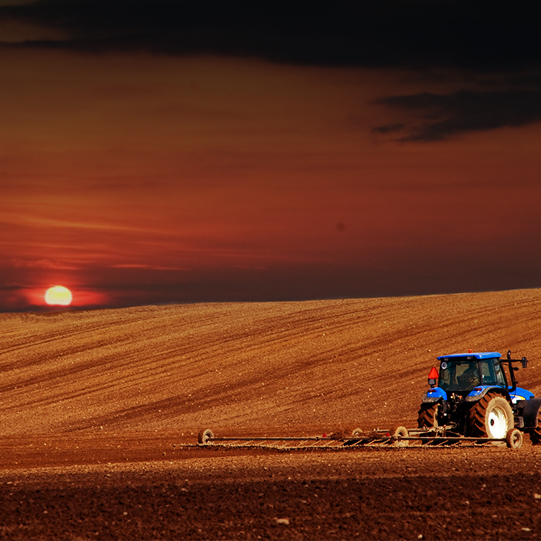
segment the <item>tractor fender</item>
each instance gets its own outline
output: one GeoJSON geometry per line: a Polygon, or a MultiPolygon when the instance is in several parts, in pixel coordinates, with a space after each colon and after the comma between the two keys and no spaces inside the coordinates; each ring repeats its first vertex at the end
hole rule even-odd
{"type": "Polygon", "coordinates": [[[524,428],[538,428],[538,420],[539,412],[541,408],[541,398],[533,398],[529,400],[522,400],[518,402],[518,410],[519,414],[523,417],[524,421],[524,428]]]}
{"type": "Polygon", "coordinates": [[[505,388],[497,386],[476,386],[465,398],[465,402],[477,402],[490,391],[495,392],[502,395],[511,404],[511,399],[509,393],[505,388]]]}
{"type": "Polygon", "coordinates": [[[423,397],[422,403],[436,403],[442,400],[447,401],[448,397],[445,391],[439,387],[434,387],[427,391],[423,397]]]}
{"type": "Polygon", "coordinates": [[[516,387],[514,391],[510,395],[511,398],[514,404],[519,402],[522,401],[528,401],[533,398],[534,398],[534,394],[531,392],[525,389],[518,387],[516,387]]]}

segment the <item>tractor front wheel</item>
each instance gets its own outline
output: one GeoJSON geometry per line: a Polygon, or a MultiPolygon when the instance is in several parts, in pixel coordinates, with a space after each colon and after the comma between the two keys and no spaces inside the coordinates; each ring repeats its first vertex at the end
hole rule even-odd
{"type": "Polygon", "coordinates": [[[488,393],[470,408],[468,415],[468,435],[474,437],[497,439],[505,439],[507,434],[514,426],[514,416],[510,405],[506,399],[502,396],[494,393],[488,393]]]}
{"type": "Polygon", "coordinates": [[[418,413],[418,428],[434,428],[438,426],[438,415],[440,404],[438,403],[423,403],[418,413]]]}

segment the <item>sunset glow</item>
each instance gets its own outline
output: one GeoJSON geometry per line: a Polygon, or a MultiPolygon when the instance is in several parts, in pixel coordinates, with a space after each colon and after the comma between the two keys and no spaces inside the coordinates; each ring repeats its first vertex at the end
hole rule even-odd
{"type": "Polygon", "coordinates": [[[537,35],[536,17],[513,20],[513,12],[485,12],[462,2],[344,2],[337,8],[292,11],[275,2],[243,3],[183,3],[142,0],[126,13],[124,1],[93,2],[7,0],[14,5],[0,9],[13,22],[8,41],[0,37],[0,100],[5,117],[0,125],[0,311],[43,310],[43,284],[67,283],[77,292],[72,309],[184,302],[260,301],[407,295],[527,288],[541,286],[541,252],[535,249],[541,227],[541,58],[524,37],[537,35]],[[479,48],[467,37],[478,35],[484,46],[479,48]]]}
{"type": "Polygon", "coordinates": [[[72,301],[72,294],[68,288],[61,286],[53,286],[46,291],[45,296],[45,301],[48,305],[57,306],[69,306],[72,301]]]}

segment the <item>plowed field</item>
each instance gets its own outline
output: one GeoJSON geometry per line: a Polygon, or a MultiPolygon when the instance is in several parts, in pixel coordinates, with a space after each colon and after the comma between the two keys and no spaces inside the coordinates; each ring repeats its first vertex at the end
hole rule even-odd
{"type": "Polygon", "coordinates": [[[497,448],[355,450],[347,452],[290,452],[202,449],[182,446],[196,443],[198,430],[211,427],[215,434],[318,434],[362,428],[388,428],[398,423],[413,428],[428,372],[440,354],[468,351],[513,351],[513,358],[528,356],[530,367],[517,373],[520,385],[541,396],[541,290],[521,290],[504,292],[421,297],[277,303],[181,305],[93,311],[72,311],[0,315],[0,539],[239,539],[537,539],[541,537],[541,450],[526,443],[519,451],[497,448]]]}

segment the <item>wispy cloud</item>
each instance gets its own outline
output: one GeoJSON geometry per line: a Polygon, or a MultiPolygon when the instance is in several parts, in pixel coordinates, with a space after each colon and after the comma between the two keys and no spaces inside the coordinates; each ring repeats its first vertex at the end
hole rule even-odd
{"type": "Polygon", "coordinates": [[[29,259],[25,260],[16,258],[12,260],[12,264],[14,268],[30,268],[47,269],[69,271],[77,271],[81,269],[81,266],[75,265],[71,262],[62,261],[47,259],[29,259]]]}
{"type": "Polygon", "coordinates": [[[447,94],[437,94],[425,92],[416,94],[391,96],[378,100],[378,103],[413,114],[413,119],[408,123],[395,123],[375,127],[372,131],[382,134],[399,134],[397,139],[404,142],[417,141],[425,142],[442,140],[469,132],[493,130],[498,128],[523,126],[541,121],[541,90],[520,90],[513,89],[500,91],[482,91],[462,90],[447,94]]]}
{"type": "Polygon", "coordinates": [[[25,213],[4,213],[0,219],[0,224],[5,224],[35,227],[61,228],[72,230],[85,230],[126,233],[145,234],[168,236],[176,235],[164,229],[148,228],[130,225],[124,223],[120,224],[112,222],[98,222],[90,219],[88,220],[75,221],[61,218],[27,214],[25,213]]]}
{"type": "Polygon", "coordinates": [[[111,265],[112,268],[123,269],[140,269],[149,270],[170,271],[175,272],[180,271],[184,271],[191,270],[187,267],[167,266],[162,266],[146,264],[139,264],[135,263],[133,264],[117,264],[111,265]]]}

